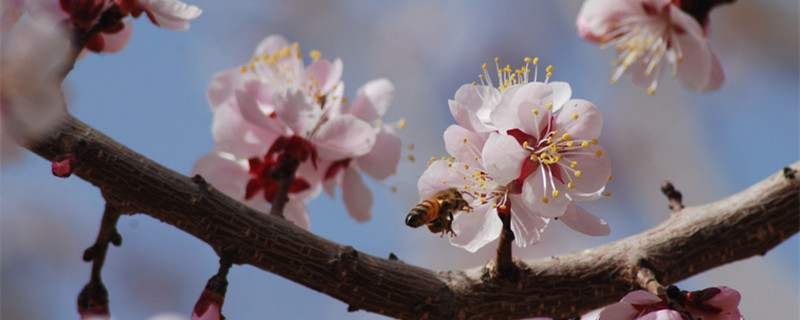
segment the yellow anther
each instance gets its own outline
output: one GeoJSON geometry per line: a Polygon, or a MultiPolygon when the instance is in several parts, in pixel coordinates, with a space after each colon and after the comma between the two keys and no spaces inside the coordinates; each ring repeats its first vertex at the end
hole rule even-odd
{"type": "Polygon", "coordinates": [[[524,62],[529,63],[533,60],[529,57],[525,57],[524,60],[524,62]]]}
{"type": "Polygon", "coordinates": [[[497,208],[497,204],[495,203],[496,204],[492,204],[492,208],[497,208]]]}
{"type": "Polygon", "coordinates": [[[317,60],[321,58],[321,54],[320,51],[316,50],[312,50],[309,54],[313,60],[317,60]]]}
{"type": "Polygon", "coordinates": [[[609,181],[613,180],[613,176],[609,176],[608,181],[609,181]]]}
{"type": "Polygon", "coordinates": [[[582,174],[580,170],[576,170],[574,174],[576,178],[580,178],[582,174]]]}
{"type": "Polygon", "coordinates": [[[537,57],[536,56],[533,60],[533,64],[536,65],[538,64],[539,58],[537,57]]]}
{"type": "Polygon", "coordinates": [[[610,192],[608,192],[604,194],[604,197],[608,197],[612,196],[612,193],[610,192]]]}
{"type": "Polygon", "coordinates": [[[595,155],[598,157],[601,157],[603,153],[601,149],[599,149],[595,151],[595,155]]]}
{"type": "Polygon", "coordinates": [[[407,122],[405,118],[401,118],[398,122],[397,125],[399,129],[403,129],[406,126],[407,122]]]}
{"type": "Polygon", "coordinates": [[[441,160],[445,161],[448,159],[446,157],[442,156],[441,160]]]}
{"type": "Polygon", "coordinates": [[[486,198],[484,197],[482,197],[480,198],[481,202],[485,203],[486,202],[486,198]]]}
{"type": "Polygon", "coordinates": [[[462,141],[462,142],[466,144],[467,142],[467,138],[463,138],[462,141]]]}
{"type": "Polygon", "coordinates": [[[444,180],[443,179],[442,184],[446,184],[446,180],[444,180]]]}
{"type": "Polygon", "coordinates": [[[538,157],[534,154],[533,153],[530,157],[530,160],[535,161],[537,158],[538,157]]]}
{"type": "Polygon", "coordinates": [[[468,170],[469,168],[468,164],[464,164],[465,169],[468,170]]]}
{"type": "Polygon", "coordinates": [[[414,144],[410,144],[412,145],[409,145],[408,149],[410,150],[408,151],[413,151],[415,149],[415,145],[414,144]]]}
{"type": "Polygon", "coordinates": [[[552,193],[553,197],[556,198],[558,197],[559,193],[559,191],[557,190],[553,190],[552,193]]]}
{"type": "Polygon", "coordinates": [[[485,62],[482,66],[482,69],[485,69],[483,70],[487,69],[487,65],[485,62]]]}
{"type": "Polygon", "coordinates": [[[391,188],[392,192],[396,194],[397,192],[397,187],[395,186],[391,186],[391,188]]]}
{"type": "Polygon", "coordinates": [[[452,167],[452,163],[448,163],[448,167],[452,167]]]}
{"type": "Polygon", "coordinates": [[[380,127],[381,125],[382,127],[383,123],[381,119],[377,119],[375,122],[376,126],[380,127]]]}
{"type": "Polygon", "coordinates": [[[496,64],[497,63],[499,62],[499,58],[497,57],[494,58],[496,64]]]}
{"type": "Polygon", "coordinates": [[[577,113],[573,113],[571,117],[576,120],[580,117],[579,116],[577,113]]]}
{"type": "Polygon", "coordinates": [[[546,158],[547,156],[547,154],[545,153],[541,153],[539,157],[542,159],[546,158]]]}
{"type": "Polygon", "coordinates": [[[548,73],[552,73],[553,69],[553,67],[554,66],[550,65],[546,68],[546,70],[548,73]]]}
{"type": "Polygon", "coordinates": [[[474,159],[476,162],[478,160],[478,156],[475,156],[474,159]]]}
{"type": "Polygon", "coordinates": [[[572,161],[570,164],[571,169],[572,168],[575,168],[576,167],[578,163],[576,161],[572,161]]]}
{"type": "Polygon", "coordinates": [[[567,140],[569,140],[571,136],[570,135],[569,133],[565,133],[562,135],[562,139],[567,140]]]}
{"type": "Polygon", "coordinates": [[[430,160],[431,161],[435,161],[438,160],[434,157],[431,157],[430,160]]]}
{"type": "Polygon", "coordinates": [[[427,164],[429,166],[433,163],[430,161],[428,161],[427,164]]]}
{"type": "Polygon", "coordinates": [[[259,62],[260,58],[259,60],[259,57],[255,56],[257,57],[253,57],[253,61],[255,62],[259,62]]]}
{"type": "Polygon", "coordinates": [[[572,187],[573,189],[575,185],[573,184],[575,183],[570,182],[567,184],[567,187],[571,189],[572,187]]]}
{"type": "Polygon", "coordinates": [[[240,69],[241,72],[244,73],[248,70],[247,69],[245,66],[242,66],[240,69]]]}
{"type": "Polygon", "coordinates": [[[535,115],[538,115],[539,113],[540,112],[536,109],[532,109],[532,113],[535,115]]]}
{"type": "Polygon", "coordinates": [[[549,202],[549,198],[546,196],[545,195],[542,199],[542,202],[546,204],[549,202]]]}
{"type": "Polygon", "coordinates": [[[477,86],[477,82],[473,81],[472,85],[475,86],[477,86]]]}
{"type": "Polygon", "coordinates": [[[501,210],[505,210],[508,208],[504,205],[501,205],[499,206],[501,210]]]}
{"type": "Polygon", "coordinates": [[[254,70],[255,66],[253,63],[250,63],[248,66],[248,67],[250,70],[254,70]]]}
{"type": "Polygon", "coordinates": [[[595,138],[593,138],[589,141],[593,144],[596,145],[598,144],[598,140],[595,138]]]}
{"type": "Polygon", "coordinates": [[[409,155],[408,158],[409,161],[414,162],[415,162],[415,157],[413,155],[409,155]]]}
{"type": "Polygon", "coordinates": [[[547,103],[545,107],[546,107],[546,109],[550,110],[552,108],[553,104],[551,103],[547,103]]]}
{"type": "Polygon", "coordinates": [[[649,95],[653,95],[655,91],[655,89],[653,88],[648,88],[648,93],[649,95]]]}
{"type": "Polygon", "coordinates": [[[589,143],[588,141],[583,141],[581,144],[582,147],[587,148],[588,148],[590,144],[589,143]]]}
{"type": "Polygon", "coordinates": [[[527,141],[524,141],[522,147],[527,149],[529,145],[527,141]]]}
{"type": "Polygon", "coordinates": [[[569,147],[573,147],[574,146],[574,142],[570,140],[571,141],[567,141],[566,145],[569,147]]]}

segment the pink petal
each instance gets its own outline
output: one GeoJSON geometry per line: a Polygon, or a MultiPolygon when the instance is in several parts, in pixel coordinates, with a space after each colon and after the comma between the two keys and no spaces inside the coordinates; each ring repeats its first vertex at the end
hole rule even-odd
{"type": "Polygon", "coordinates": [[[603,118],[598,108],[592,103],[588,101],[580,99],[574,99],[566,102],[561,111],[555,116],[555,126],[559,132],[559,134],[568,133],[571,135],[573,140],[589,140],[600,137],[603,122],[603,118]]]}
{"type": "Polygon", "coordinates": [[[511,101],[516,93],[523,86],[519,85],[506,88],[501,94],[499,101],[491,112],[489,116],[493,125],[503,131],[516,128],[516,124],[515,120],[517,116],[516,112],[511,107],[511,101]]]}
{"type": "Polygon", "coordinates": [[[208,88],[207,95],[212,111],[217,107],[230,98],[234,98],[234,90],[242,87],[247,77],[237,68],[222,71],[215,74],[208,88]]]}
{"type": "Polygon", "coordinates": [[[62,10],[59,1],[49,0],[24,0],[25,8],[32,18],[47,24],[54,25],[70,17],[69,13],[62,10]]]}
{"type": "Polygon", "coordinates": [[[109,53],[115,53],[120,51],[128,44],[132,36],[133,22],[130,20],[124,22],[124,28],[118,32],[113,34],[105,33],[101,33],[102,36],[105,42],[105,45],[102,51],[109,53]]]}
{"type": "Polygon", "coordinates": [[[569,204],[563,216],[558,219],[574,230],[591,236],[606,236],[611,232],[607,222],[589,213],[583,209],[571,203],[569,204]]]}
{"type": "Polygon", "coordinates": [[[461,212],[455,215],[452,225],[452,229],[458,235],[454,237],[450,237],[450,243],[473,253],[487,244],[498,238],[502,229],[502,222],[497,215],[496,210],[491,207],[491,204],[487,203],[482,205],[473,207],[472,212],[461,212]]]}
{"type": "Polygon", "coordinates": [[[566,190],[570,195],[579,193],[588,194],[594,193],[602,189],[607,183],[611,175],[611,163],[610,158],[603,148],[598,145],[590,145],[590,148],[580,148],[579,152],[571,152],[564,155],[564,161],[575,161],[577,164],[573,170],[581,170],[581,175],[579,179],[572,171],[561,169],[565,182],[569,181],[574,183],[574,188],[568,189],[561,189],[562,191],[566,190]]]}
{"type": "Polygon", "coordinates": [[[384,125],[376,129],[376,138],[373,148],[366,154],[356,159],[359,167],[362,171],[366,173],[376,180],[386,179],[396,171],[401,155],[401,140],[398,134],[391,126],[384,125]]]}
{"type": "Polygon", "coordinates": [[[511,226],[515,236],[515,243],[520,247],[524,247],[538,243],[545,231],[549,223],[550,219],[541,216],[530,211],[525,204],[523,198],[517,195],[509,194],[512,203],[511,216],[511,226]]]}
{"type": "Polygon", "coordinates": [[[188,30],[190,26],[189,21],[196,19],[203,11],[196,6],[187,4],[177,0],[137,0],[139,4],[145,7],[154,17],[158,25],[167,29],[177,31],[188,30]]]}
{"type": "Polygon", "coordinates": [[[355,157],[367,154],[371,150],[375,143],[376,136],[371,126],[367,123],[349,114],[346,114],[339,117],[332,119],[320,126],[318,131],[313,138],[313,142],[315,142],[318,149],[319,155],[322,159],[334,160],[355,157]]]}
{"type": "Polygon", "coordinates": [[[598,320],[634,320],[638,314],[640,312],[630,304],[626,303],[616,303],[606,307],[606,308],[601,311],[597,319],[598,320]]]}
{"type": "Polygon", "coordinates": [[[0,35],[4,40],[7,33],[8,34],[19,20],[24,13],[24,9],[22,5],[22,0],[2,0],[0,3],[0,35]]]}
{"type": "Polygon", "coordinates": [[[307,95],[303,91],[296,89],[289,89],[276,93],[272,100],[275,102],[275,111],[278,119],[292,129],[295,134],[303,136],[308,136],[319,120],[322,112],[307,100],[307,95]]]}
{"type": "Polygon", "coordinates": [[[559,217],[563,215],[570,201],[569,197],[565,194],[566,186],[556,179],[554,179],[541,166],[531,174],[524,182],[521,195],[528,206],[533,212],[547,218],[552,218],[559,217]],[[554,185],[556,190],[560,191],[557,197],[553,195],[554,185]],[[547,198],[547,202],[545,203],[543,198],[547,198]]]}
{"type": "Polygon", "coordinates": [[[251,157],[263,155],[272,143],[280,134],[255,126],[244,120],[237,106],[234,101],[230,101],[218,107],[215,111],[212,122],[212,136],[216,144],[217,149],[235,154],[239,157],[247,159],[251,157]]]}
{"type": "Polygon", "coordinates": [[[191,171],[191,175],[200,175],[210,184],[215,188],[225,194],[242,202],[245,194],[245,186],[250,178],[246,161],[236,161],[232,154],[217,152],[213,152],[202,156],[196,161],[191,171]]]}
{"type": "Polygon", "coordinates": [[[546,84],[536,82],[530,83],[520,88],[511,100],[511,109],[517,117],[514,119],[515,123],[515,127],[532,136],[538,138],[549,123],[551,111],[546,108],[547,103],[553,102],[553,90],[546,84]]]}
{"type": "MultiPolygon", "coordinates": [[[[310,221],[307,209],[303,201],[295,198],[293,195],[290,195],[290,199],[285,205],[283,214],[286,219],[293,222],[297,226],[301,228],[306,230],[310,230],[310,221]]],[[[257,198],[263,198],[262,196],[257,198]]]]}
{"type": "Polygon", "coordinates": [[[361,176],[352,166],[348,166],[345,170],[342,182],[342,198],[349,213],[352,218],[359,222],[365,222],[371,220],[371,214],[370,210],[373,203],[373,197],[368,187],[365,185],[361,176]]]}
{"type": "Polygon", "coordinates": [[[449,100],[448,102],[451,113],[458,124],[470,131],[483,132],[489,131],[486,126],[477,116],[470,108],[454,100],[449,100]]]}
{"type": "Polygon", "coordinates": [[[579,36],[586,40],[594,42],[601,42],[605,41],[604,37],[610,33],[614,28],[615,24],[619,19],[638,15],[643,16],[644,12],[641,8],[641,1],[621,0],[586,0],[583,4],[578,14],[576,25],[579,36]]]}
{"type": "Polygon", "coordinates": [[[438,160],[429,165],[420,177],[418,181],[418,189],[421,200],[428,199],[440,191],[450,188],[457,188],[463,191],[463,186],[467,185],[470,181],[463,179],[464,176],[469,177],[475,170],[469,171],[464,168],[463,163],[454,162],[451,164],[446,161],[438,160]]]}
{"type": "Polygon", "coordinates": [[[560,110],[565,103],[570,99],[572,93],[570,85],[566,82],[557,82],[549,82],[548,85],[553,91],[553,107],[552,112],[556,112],[560,110]]]}
{"type": "Polygon", "coordinates": [[[260,106],[250,94],[240,90],[236,90],[235,93],[236,101],[243,118],[249,123],[262,128],[268,131],[274,132],[278,134],[283,134],[285,130],[277,120],[273,118],[271,118],[269,114],[273,112],[271,108],[260,106]]]}
{"type": "Polygon", "coordinates": [[[643,305],[647,305],[658,304],[663,300],[658,296],[647,291],[643,290],[638,290],[627,293],[620,301],[631,304],[643,305]]]}
{"type": "Polygon", "coordinates": [[[483,167],[492,178],[500,185],[504,186],[520,177],[523,162],[529,157],[529,152],[522,148],[514,137],[495,133],[491,133],[483,149],[482,153],[483,167]]]}
{"type": "Polygon", "coordinates": [[[285,47],[289,46],[291,44],[282,36],[277,34],[268,36],[261,41],[257,46],[255,52],[255,56],[260,57],[264,55],[271,55],[281,50],[285,47]]]}
{"type": "Polygon", "coordinates": [[[636,319],[643,320],[684,320],[683,316],[678,312],[673,310],[665,309],[661,309],[647,314],[636,319]]]}
{"type": "Polygon", "coordinates": [[[325,59],[321,59],[314,62],[305,68],[305,72],[303,76],[302,80],[309,80],[318,81],[317,90],[319,91],[319,95],[325,95],[340,81],[343,69],[343,65],[341,59],[337,59],[332,63],[325,59]]]}
{"type": "Polygon", "coordinates": [[[671,11],[670,11],[672,22],[687,32],[676,36],[679,43],[683,58],[677,62],[677,73],[679,78],[684,86],[695,91],[702,92],[715,90],[719,88],[724,80],[724,75],[720,64],[717,58],[711,50],[709,42],[702,29],[695,19],[681,10],[676,5],[672,5],[671,11]]]}
{"type": "MultiPolygon", "coordinates": [[[[244,85],[245,91],[253,97],[257,102],[270,105],[274,105],[274,101],[273,103],[272,98],[274,91],[270,83],[262,83],[261,81],[253,79],[245,82],[244,85]]],[[[251,79],[254,77],[249,77],[246,79],[251,79]]]]}
{"type": "Polygon", "coordinates": [[[466,129],[457,125],[452,125],[443,133],[446,150],[449,154],[455,157],[457,161],[462,162],[472,167],[483,168],[480,161],[481,154],[485,144],[486,138],[482,135],[466,129]]]}
{"type": "Polygon", "coordinates": [[[393,99],[395,93],[395,89],[393,85],[388,79],[380,78],[371,81],[359,88],[355,98],[349,109],[349,113],[365,121],[370,122],[382,116],[387,110],[393,99]]]}

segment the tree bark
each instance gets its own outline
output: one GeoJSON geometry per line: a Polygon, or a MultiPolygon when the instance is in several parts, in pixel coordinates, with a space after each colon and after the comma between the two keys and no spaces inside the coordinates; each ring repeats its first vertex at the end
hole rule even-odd
{"type": "MultiPolygon", "coordinates": [[[[669,284],[724,264],[765,253],[797,232],[800,227],[800,180],[778,173],[729,198],[703,206],[687,207],[672,215],[659,226],[636,235],[588,250],[560,256],[529,261],[516,261],[520,275],[513,280],[492,277],[492,264],[474,269],[437,272],[395,260],[378,258],[316,236],[280,218],[260,213],[224,195],[200,178],[189,178],[164,167],[120,144],[68,114],[51,136],[27,146],[30,150],[51,161],[60,154],[75,153],[77,160],[75,174],[101,189],[106,199],[161,220],[194,236],[210,245],[218,254],[234,252],[233,263],[252,265],[336,298],[355,308],[403,319],[462,319],[515,318],[539,316],[558,318],[572,317],[616,301],[627,292],[638,287],[637,275],[645,268],[663,284],[669,284]]],[[[799,161],[792,168],[800,168],[799,161]]]]}

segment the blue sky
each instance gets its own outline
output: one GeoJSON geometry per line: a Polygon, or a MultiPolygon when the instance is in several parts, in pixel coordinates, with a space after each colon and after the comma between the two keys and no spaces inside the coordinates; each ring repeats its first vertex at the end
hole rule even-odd
{"type": "MultiPolygon", "coordinates": [[[[719,91],[698,95],[665,76],[653,97],[624,78],[615,85],[610,84],[612,52],[578,39],[573,24],[580,2],[526,1],[466,3],[453,1],[343,1],[339,2],[281,1],[266,3],[254,1],[190,1],[205,10],[188,32],[174,32],[152,26],[145,18],[135,21],[132,41],[122,53],[107,55],[91,55],[76,64],[65,85],[70,111],[78,118],[138,152],[180,173],[188,174],[195,161],[213,148],[210,132],[211,114],[204,94],[214,73],[246,62],[259,40],[275,32],[300,43],[304,53],[315,48],[328,58],[342,57],[347,97],[368,80],[384,76],[394,82],[398,93],[384,121],[408,118],[408,126],[400,133],[406,146],[414,143],[417,160],[446,154],[440,134],[454,122],[446,106],[459,86],[476,80],[482,64],[496,57],[513,66],[527,56],[539,56],[542,64],[555,66],[553,80],[570,82],[574,98],[591,100],[603,111],[605,122],[600,142],[610,152],[615,180],[607,186],[614,196],[582,206],[607,220],[613,229],[609,237],[589,238],[555,224],[538,246],[513,251],[518,257],[532,258],[577,251],[641,232],[658,224],[670,214],[658,185],[669,179],[683,192],[687,206],[715,201],[742,190],[799,159],[798,126],[798,4],[792,0],[753,4],[742,1],[712,11],[712,44],[726,72],[726,81],[719,91]]],[[[47,319],[75,317],[75,297],[88,278],[91,266],[80,260],[83,250],[93,243],[104,205],[98,190],[80,178],[58,179],[50,174],[49,163],[28,152],[22,160],[1,167],[2,317],[47,319]]],[[[135,215],[119,220],[123,246],[111,248],[103,274],[115,319],[142,319],[160,312],[189,313],[206,282],[217,270],[217,257],[206,244],[146,215],[135,215]]],[[[393,252],[408,263],[439,270],[479,267],[493,255],[494,243],[475,254],[450,246],[445,240],[421,230],[410,229],[402,223],[405,214],[417,201],[416,180],[424,169],[424,163],[403,161],[396,176],[384,182],[367,181],[377,198],[372,221],[361,225],[349,218],[340,199],[323,195],[309,204],[313,233],[380,257],[393,252]],[[388,189],[397,185],[397,195],[388,189]]],[[[798,318],[798,239],[796,235],[767,254],[703,273],[679,284],[686,290],[716,285],[728,285],[743,292],[742,309],[746,317],[798,318]]],[[[235,265],[229,277],[230,284],[223,312],[231,319],[271,318],[373,319],[382,317],[364,312],[348,313],[346,304],[252,267],[235,265]]]]}

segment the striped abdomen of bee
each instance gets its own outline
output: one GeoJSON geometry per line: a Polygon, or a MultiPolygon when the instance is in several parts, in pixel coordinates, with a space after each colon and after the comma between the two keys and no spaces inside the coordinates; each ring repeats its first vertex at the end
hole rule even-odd
{"type": "Polygon", "coordinates": [[[415,206],[408,214],[405,221],[408,226],[416,228],[437,218],[441,207],[441,202],[434,195],[434,197],[424,200],[415,206]]]}
{"type": "Polygon", "coordinates": [[[432,197],[421,202],[413,208],[406,218],[406,224],[415,228],[425,224],[431,232],[436,233],[441,232],[443,236],[446,232],[454,235],[451,226],[453,218],[453,213],[459,211],[471,211],[471,206],[462,198],[462,193],[455,188],[451,188],[439,192],[432,197]]]}

